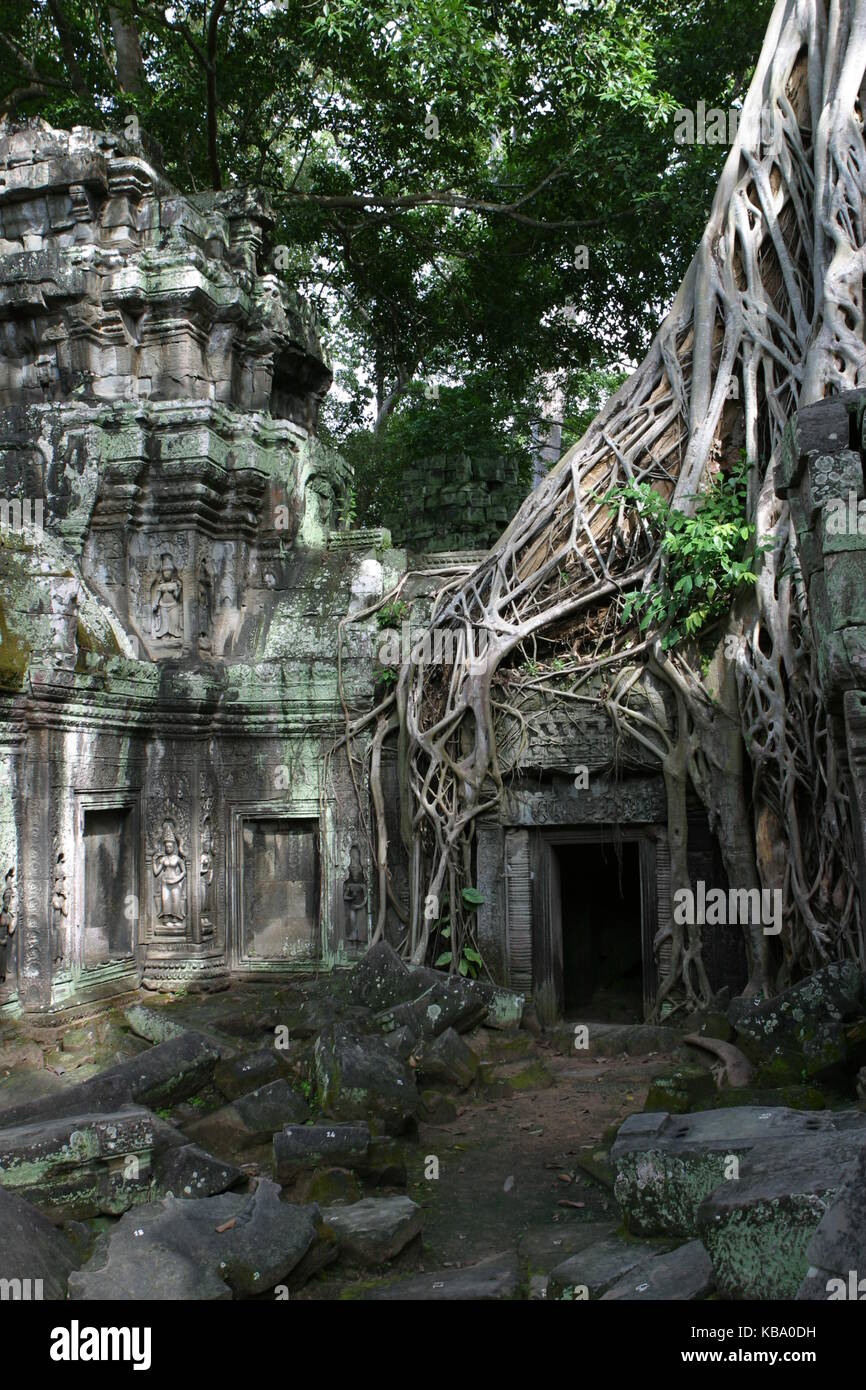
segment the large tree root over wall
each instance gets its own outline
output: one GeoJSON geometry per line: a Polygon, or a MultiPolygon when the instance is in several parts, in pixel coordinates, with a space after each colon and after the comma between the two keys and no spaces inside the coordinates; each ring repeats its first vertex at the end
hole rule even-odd
{"type": "MultiPolygon", "coordinates": [[[[770,962],[761,925],[746,928],[750,991],[773,989],[833,958],[863,957],[849,793],[836,760],[820,692],[793,526],[772,485],[785,424],[798,406],[866,383],[863,308],[865,159],[860,94],[866,68],[866,0],[778,0],[701,245],[644,362],[524,505],[496,547],[469,578],[444,585],[432,621],[465,639],[463,657],[447,668],[411,659],[402,668],[394,696],[366,720],[346,723],[350,742],[372,723],[398,718],[405,839],[413,863],[406,954],[424,960],[441,904],[447,895],[454,960],[472,934],[472,914],[462,907],[460,888],[471,883],[473,823],[496,805],[504,788],[496,738],[504,720],[523,717],[510,695],[515,659],[539,655],[532,684],[550,702],[598,704],[621,735],[637,741],[659,761],[667,786],[672,891],[687,884],[686,790],[690,783],[702,798],[718,835],[732,886],[782,888],[785,914],[780,958],[770,962]],[[719,468],[735,462],[743,449],[753,462],[750,509],[767,550],[758,558],[759,582],[737,603],[707,672],[684,649],[663,650],[657,634],[643,635],[621,618],[624,593],[658,584],[663,559],[648,527],[627,507],[615,512],[600,499],[614,485],[648,481],[679,510],[688,511],[719,468]],[[667,683],[675,719],[635,698],[643,671],[667,683]]],[[[692,1003],[710,996],[697,930],[671,923],[671,968],[661,984],[658,1003],[675,992],[692,1003]]],[[[380,816],[373,842],[381,874],[385,849],[380,816]]]]}

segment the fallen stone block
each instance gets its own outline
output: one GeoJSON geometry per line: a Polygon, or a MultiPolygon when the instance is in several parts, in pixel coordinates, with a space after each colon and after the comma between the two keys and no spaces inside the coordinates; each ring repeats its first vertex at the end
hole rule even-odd
{"type": "Polygon", "coordinates": [[[289,1126],[272,1137],[277,1181],[283,1183],[291,1181],[299,1174],[315,1168],[335,1166],[353,1169],[368,1160],[370,1149],[370,1131],[367,1122],[351,1124],[289,1126]]]}
{"type": "Polygon", "coordinates": [[[520,1296],[522,1280],[518,1261],[512,1253],[506,1252],[488,1257],[474,1265],[461,1268],[432,1271],[391,1282],[385,1286],[366,1290],[358,1296],[365,1301],[483,1301],[514,1300],[520,1296]]]}
{"type": "Polygon", "coordinates": [[[439,1082],[465,1090],[478,1078],[478,1057],[454,1029],[449,1028],[424,1047],[418,1062],[418,1070],[425,1080],[439,1082]]]}
{"type": "Polygon", "coordinates": [[[621,1279],[602,1296],[602,1301],[649,1301],[660,1300],[689,1301],[707,1298],[715,1288],[713,1268],[709,1255],[700,1240],[693,1240],[668,1253],[657,1256],[648,1263],[621,1279]]]}
{"type": "Polygon", "coordinates": [[[589,1023],[583,1024],[570,1023],[558,1025],[548,1036],[551,1044],[558,1053],[580,1059],[591,1057],[645,1056],[657,1053],[677,1051],[681,1044],[681,1036],[676,1030],[662,1025],[589,1023]]]}
{"type": "Polygon", "coordinates": [[[285,1069],[274,1047],[260,1049],[251,1053],[242,1053],[234,1057],[220,1061],[215,1068],[213,1078],[215,1086],[227,1100],[232,1101],[273,1081],[285,1078],[285,1069]]]}
{"type": "Polygon", "coordinates": [[[413,1070],[388,1048],[381,1037],[358,1034],[345,1027],[334,1026],[322,1033],[315,1043],[314,1061],[319,1100],[323,1114],[336,1120],[349,1121],[372,1117],[382,1121],[390,1134],[402,1133],[419,1112],[420,1104],[413,1070]]]}
{"type": "Polygon", "coordinates": [[[217,1155],[239,1162],[259,1145],[270,1144],[275,1134],[288,1124],[303,1125],[309,1115],[309,1108],[303,1097],[292,1090],[285,1080],[280,1079],[239,1097],[228,1105],[185,1125],[185,1132],[189,1138],[203,1145],[217,1155]]]}
{"type": "Polygon", "coordinates": [[[356,1174],[344,1168],[331,1167],[318,1169],[302,1178],[296,1191],[297,1198],[305,1204],[314,1203],[321,1207],[352,1204],[361,1201],[364,1195],[360,1182],[356,1174]]]}
{"type": "Polygon", "coordinates": [[[212,1196],[226,1191],[237,1183],[243,1176],[242,1172],[232,1164],[225,1162],[193,1143],[189,1143],[167,1149],[154,1161],[154,1172],[158,1191],[167,1196],[172,1195],[178,1198],[197,1199],[212,1196]]]}
{"type": "Polygon", "coordinates": [[[735,999],[729,1007],[729,1017],[736,1030],[737,1044],[750,1060],[759,1065],[761,1081],[800,1081],[804,1076],[811,1078],[834,1072],[846,1063],[849,1053],[845,1024],[863,1014],[863,977],[853,962],[835,962],[772,998],[735,999]]]}
{"type": "Polygon", "coordinates": [[[807,1270],[797,1294],[797,1299],[817,1301],[863,1300],[866,1296],[866,1146],[864,1146],[844,1173],[841,1190],[821,1219],[806,1249],[807,1270]]]}
{"type": "Polygon", "coordinates": [[[2,1123],[6,1125],[58,1119],[77,1114],[114,1112],[124,1106],[135,1104],[154,1109],[169,1107],[193,1095],[211,1079],[220,1054],[207,1039],[194,1032],[185,1032],[99,1073],[85,1082],[2,1111],[2,1123]]]}
{"type": "Polygon", "coordinates": [[[172,1018],[168,1009],[150,1007],[140,1004],[135,1004],[124,1010],[124,1017],[134,1035],[152,1044],[159,1044],[173,1038],[181,1036],[188,1031],[185,1025],[172,1018]]]}
{"type": "Polygon", "coordinates": [[[428,1039],[437,1037],[450,1027],[460,1033],[472,1029],[487,1016],[487,1004],[472,988],[472,983],[457,976],[443,976],[410,1003],[404,1003],[377,1015],[377,1020],[385,1031],[406,1027],[417,1032],[419,1036],[428,1039]]]}
{"type": "Polygon", "coordinates": [[[824,1214],[842,1190],[845,1174],[855,1155],[866,1149],[866,1130],[800,1138],[796,1144],[777,1143],[764,1148],[742,1163],[738,1179],[723,1182],[702,1202],[698,1212],[698,1232],[712,1260],[718,1292],[723,1298],[773,1300],[794,1298],[809,1269],[807,1250],[824,1214]]]}
{"type": "Polygon", "coordinates": [[[381,1198],[368,1198],[348,1206],[334,1206],[322,1210],[322,1219],[334,1232],[337,1238],[341,1257],[354,1264],[372,1266],[383,1264],[394,1258],[421,1231],[423,1214],[420,1206],[405,1196],[390,1196],[381,1198]]]}
{"type": "Polygon", "coordinates": [[[35,1204],[56,1222],[124,1212],[131,1206],[151,1201],[158,1191],[154,1162],[163,1151],[184,1144],[183,1135],[145,1109],[131,1107],[109,1114],[82,1114],[51,1121],[4,1128],[0,1133],[0,1185],[35,1204]]]}
{"type": "Polygon", "coordinates": [[[429,987],[425,979],[414,974],[386,941],[380,941],[369,949],[355,967],[352,975],[351,996],[353,1000],[376,1013],[413,999],[429,987]]]}
{"type": "Polygon", "coordinates": [[[0,1187],[0,1299],[66,1301],[68,1278],[80,1261],[73,1245],[35,1206],[0,1187]]]}
{"type": "Polygon", "coordinates": [[[125,1214],[118,1223],[99,1237],[89,1262],[69,1278],[69,1293],[72,1300],[162,1301],[242,1298],[264,1293],[287,1280],[309,1250],[315,1239],[317,1208],[292,1205],[279,1200],[279,1187],[262,1178],[251,1195],[227,1194],[187,1202],[170,1197],[125,1214]]]}
{"type": "Polygon", "coordinates": [[[485,1026],[492,1029],[503,1030],[518,1028],[521,1023],[526,1003],[525,995],[487,981],[473,980],[469,982],[473,993],[480,997],[486,1007],[485,1026]]]}
{"type": "Polygon", "coordinates": [[[659,1253],[657,1248],[612,1237],[588,1247],[554,1267],[550,1274],[547,1289],[547,1300],[575,1301],[600,1299],[611,1288],[630,1273],[640,1271],[659,1253]]]}
{"type": "Polygon", "coordinates": [[[636,1234],[695,1236],[699,1204],[724,1181],[730,1158],[741,1160],[772,1143],[800,1145],[816,1135],[836,1133],[864,1120],[857,1112],[812,1112],[742,1106],[678,1116],[662,1112],[630,1115],[620,1128],[610,1154],[617,1173],[614,1191],[628,1228],[636,1234]]]}
{"type": "Polygon", "coordinates": [[[644,1112],[690,1113],[714,1102],[717,1093],[714,1078],[710,1071],[696,1064],[691,1066],[682,1065],[652,1078],[644,1106],[644,1112]]]}

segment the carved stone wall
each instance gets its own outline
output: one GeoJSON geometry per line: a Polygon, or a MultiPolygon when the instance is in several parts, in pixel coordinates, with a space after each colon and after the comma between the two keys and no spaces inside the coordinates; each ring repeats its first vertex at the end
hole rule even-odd
{"type": "MultiPolygon", "coordinates": [[[[56,131],[37,121],[15,129],[0,124],[0,898],[0,955],[6,950],[0,1009],[53,1013],[140,986],[216,988],[235,971],[266,973],[350,961],[364,948],[369,928],[369,866],[351,847],[364,844],[351,776],[344,762],[324,758],[343,719],[337,688],[339,620],[365,595],[391,588],[406,561],[382,533],[333,533],[350,477],[344,461],[314,438],[318,406],[331,378],[309,309],[270,268],[272,217],[265,198],[248,189],[191,198],[179,195],[134,145],[92,130],[56,131]],[[315,840],[316,918],[307,951],[253,959],[243,951],[243,834],[253,817],[284,828],[302,820],[315,840]]],[[[356,705],[371,700],[376,631],[373,624],[354,626],[341,654],[345,694],[356,705]]]]}

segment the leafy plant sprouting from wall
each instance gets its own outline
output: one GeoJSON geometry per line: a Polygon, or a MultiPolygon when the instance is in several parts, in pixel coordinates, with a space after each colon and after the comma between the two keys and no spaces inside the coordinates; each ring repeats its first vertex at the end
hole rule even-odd
{"type": "Polygon", "coordinates": [[[665,562],[659,582],[650,589],[634,589],[625,596],[620,612],[621,622],[628,626],[636,616],[640,632],[657,631],[662,651],[674,648],[684,640],[696,638],[707,626],[727,615],[735,598],[744,586],[756,584],[758,577],[753,568],[756,556],[768,548],[769,542],[754,546],[755,524],[747,519],[749,462],[745,455],[726,473],[718,473],[696,499],[694,513],[672,509],[658,491],[648,482],[620,484],[608,490],[602,501],[615,508],[633,508],[639,522],[647,524],[665,562]]]}

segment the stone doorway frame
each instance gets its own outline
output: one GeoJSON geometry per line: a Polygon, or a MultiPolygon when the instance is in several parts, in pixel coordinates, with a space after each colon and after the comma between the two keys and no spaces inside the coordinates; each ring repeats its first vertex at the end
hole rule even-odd
{"type": "Polygon", "coordinates": [[[73,978],[77,980],[79,989],[113,980],[126,974],[140,976],[143,970],[147,942],[146,918],[143,912],[144,892],[142,872],[146,859],[140,789],[122,792],[76,790],[74,794],[74,817],[73,930],[75,954],[70,963],[73,978]],[[93,811],[129,811],[132,849],[132,890],[137,911],[132,925],[132,953],[94,966],[86,966],[84,956],[85,924],[85,815],[93,811]]]}
{"type": "Polygon", "coordinates": [[[319,798],[295,798],[289,808],[284,801],[265,799],[237,803],[230,808],[230,833],[226,868],[229,882],[230,922],[227,945],[230,971],[251,975],[282,974],[293,971],[306,971],[322,967],[327,961],[329,932],[329,882],[327,848],[327,835],[319,798]],[[243,830],[245,821],[263,819],[285,821],[313,821],[316,825],[319,874],[318,897],[318,954],[294,961],[254,960],[244,954],[243,851],[243,830]]]}
{"type": "Polygon", "coordinates": [[[530,861],[532,889],[534,999],[542,1023],[552,1023],[564,1014],[563,935],[558,860],[554,851],[559,847],[605,844],[615,848],[615,841],[638,844],[641,917],[642,990],[644,1019],[649,1016],[656,998],[658,971],[653,953],[653,941],[659,926],[656,834],[654,828],[634,825],[629,827],[600,826],[573,828],[537,829],[530,834],[530,861]]]}

